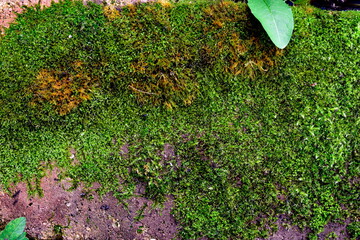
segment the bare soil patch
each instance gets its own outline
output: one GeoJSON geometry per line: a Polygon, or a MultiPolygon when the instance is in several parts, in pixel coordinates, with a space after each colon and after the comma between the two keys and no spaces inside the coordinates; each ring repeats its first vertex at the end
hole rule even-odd
{"type": "Polygon", "coordinates": [[[109,193],[101,198],[95,191],[100,185],[96,184],[90,189],[86,189],[81,186],[74,190],[68,191],[71,186],[70,179],[60,181],[58,178],[60,171],[56,168],[41,180],[41,187],[43,190],[43,197],[28,196],[26,184],[21,183],[13,187],[12,191],[12,195],[6,194],[0,190],[0,218],[2,222],[7,222],[15,218],[23,216],[27,218],[27,223],[26,232],[32,237],[36,239],[63,239],[67,240],[84,239],[112,239],[116,240],[121,239],[128,240],[133,239],[140,240],[161,239],[165,240],[174,238],[178,230],[176,222],[170,212],[174,204],[170,196],[163,207],[154,207],[153,202],[145,198],[140,196],[144,189],[139,187],[137,192],[138,196],[121,203],[109,193]]]}
{"type": "MultiPolygon", "coordinates": [[[[309,235],[311,232],[310,228],[301,229],[297,226],[293,226],[286,215],[280,215],[275,223],[279,229],[267,239],[256,239],[259,240],[305,240],[309,239],[309,235]]],[[[346,240],[351,238],[346,229],[346,226],[351,222],[348,220],[341,223],[330,223],[325,226],[323,232],[317,235],[318,239],[321,240],[333,239],[334,240],[346,240]],[[336,238],[332,238],[331,236],[336,236],[336,238]]]]}
{"type": "MultiPolygon", "coordinates": [[[[52,2],[59,2],[59,0],[0,0],[0,32],[3,33],[4,27],[7,28],[16,18],[16,14],[23,12],[23,6],[34,6],[39,4],[42,7],[49,7],[52,2]]],[[[94,2],[98,4],[104,3],[113,5],[119,7],[129,4],[145,2],[151,1],[153,0],[83,0],[84,4],[87,2],[94,2]]]]}
{"type": "MultiPolygon", "coordinates": [[[[19,13],[23,12],[22,6],[34,6],[37,4],[41,4],[41,6],[50,6],[51,4],[52,0],[7,0],[4,0],[0,1],[0,28],[7,27],[9,27],[10,23],[12,23],[16,17],[16,14],[19,13]]],[[[58,2],[58,0],[53,0],[54,1],[54,2],[58,2]]]]}

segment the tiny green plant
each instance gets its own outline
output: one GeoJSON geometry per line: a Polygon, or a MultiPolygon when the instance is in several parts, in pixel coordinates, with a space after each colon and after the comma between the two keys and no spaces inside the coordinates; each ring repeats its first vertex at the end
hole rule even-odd
{"type": "Polygon", "coordinates": [[[351,237],[351,239],[359,239],[360,237],[360,222],[354,222],[350,223],[347,227],[347,229],[351,237]]]}
{"type": "Polygon", "coordinates": [[[252,13],[260,22],[265,30],[272,41],[278,48],[282,49],[286,47],[290,41],[294,27],[294,23],[293,16],[292,12],[289,6],[282,0],[249,0],[248,5],[252,13]]]}
{"type": "Polygon", "coordinates": [[[8,223],[4,230],[0,232],[0,240],[28,240],[28,238],[26,236],[26,232],[24,232],[25,227],[26,223],[26,219],[25,217],[21,217],[16,219],[15,219],[8,223]]]}

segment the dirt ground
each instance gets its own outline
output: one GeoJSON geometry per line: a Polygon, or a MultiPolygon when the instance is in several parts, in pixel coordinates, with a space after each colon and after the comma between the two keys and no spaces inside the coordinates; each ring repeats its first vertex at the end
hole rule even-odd
{"type": "MultiPolygon", "coordinates": [[[[81,186],[74,190],[68,191],[71,185],[71,179],[63,180],[58,179],[60,169],[54,168],[41,181],[41,186],[43,190],[43,197],[28,196],[26,184],[21,183],[13,187],[11,194],[6,194],[0,187],[0,227],[4,223],[24,215],[27,219],[26,231],[32,239],[48,240],[53,239],[76,240],[156,240],[169,240],[175,238],[180,227],[170,212],[173,206],[173,200],[170,195],[162,208],[154,207],[152,201],[141,196],[145,189],[139,185],[136,196],[123,203],[119,203],[110,193],[101,199],[93,190],[100,186],[95,183],[92,189],[86,189],[81,186]]],[[[22,12],[21,5],[32,6],[36,4],[47,6],[51,5],[51,0],[0,0],[0,28],[7,27],[14,21],[17,12],[22,12]]],[[[297,227],[289,225],[285,217],[279,216],[277,223],[280,229],[267,240],[306,240],[309,230],[300,231],[297,227]]],[[[326,239],[329,233],[333,232],[337,234],[339,240],[351,239],[346,231],[346,225],[350,222],[344,222],[343,224],[333,223],[327,225],[323,233],[318,235],[320,239],[326,239]]],[[[117,0],[117,6],[137,1],[143,2],[148,0],[117,0]]],[[[98,3],[104,2],[100,0],[92,0],[98,3]]],[[[165,145],[165,153],[167,148],[165,145]]]]}
{"type": "MultiPolygon", "coordinates": [[[[40,185],[43,191],[43,197],[28,196],[25,182],[12,187],[11,194],[7,194],[0,189],[0,225],[18,217],[25,216],[27,220],[26,230],[30,239],[41,240],[161,240],[179,239],[175,236],[180,228],[170,211],[174,206],[172,197],[168,196],[166,201],[162,207],[154,207],[151,200],[142,197],[145,188],[139,184],[136,191],[136,196],[120,204],[110,193],[101,198],[94,192],[100,185],[95,183],[90,189],[80,186],[74,190],[68,190],[71,186],[71,179],[59,180],[60,169],[54,167],[41,181],[40,185]]],[[[277,223],[278,231],[268,238],[255,240],[308,240],[309,229],[301,230],[297,227],[290,224],[286,216],[279,216],[277,223]]],[[[331,223],[326,226],[324,232],[318,235],[320,240],[331,239],[345,240],[350,238],[346,231],[347,222],[341,223],[331,223]],[[337,238],[327,238],[332,232],[336,234],[337,238]]]]}
{"type": "MultiPolygon", "coordinates": [[[[266,239],[255,239],[258,240],[307,240],[311,229],[307,229],[301,230],[299,227],[291,225],[288,219],[285,215],[279,215],[276,224],[279,230],[270,237],[266,239]]],[[[346,221],[342,223],[330,223],[325,226],[323,232],[317,235],[319,240],[346,240],[351,239],[349,234],[347,232],[346,227],[351,221],[346,221]],[[331,238],[331,234],[338,236],[335,238],[331,238]]]]}
{"type": "Polygon", "coordinates": [[[5,222],[24,215],[27,219],[26,231],[33,239],[63,239],[68,240],[83,239],[92,240],[121,239],[128,240],[132,239],[140,240],[161,239],[165,240],[174,238],[178,230],[176,222],[170,212],[174,204],[170,196],[162,208],[153,208],[153,203],[149,200],[141,196],[145,188],[138,187],[136,194],[139,195],[124,202],[126,203],[119,203],[117,199],[110,194],[101,198],[93,191],[100,186],[96,184],[90,189],[85,189],[81,186],[74,190],[67,191],[71,186],[70,180],[58,180],[59,169],[55,168],[46,175],[42,180],[40,185],[43,190],[43,197],[36,197],[28,196],[26,185],[21,183],[14,187],[11,194],[6,194],[0,190],[0,219],[5,222]]]}
{"type": "MultiPolygon", "coordinates": [[[[8,27],[11,22],[13,22],[16,16],[16,13],[20,13],[23,11],[21,7],[24,6],[33,6],[39,4],[44,7],[46,7],[50,6],[52,2],[57,2],[60,0],[0,0],[0,29],[2,34],[3,32],[3,27],[8,27]]],[[[118,7],[131,3],[153,1],[151,0],[83,0],[84,3],[91,1],[99,4],[104,3],[108,4],[112,4],[118,7]]]]}

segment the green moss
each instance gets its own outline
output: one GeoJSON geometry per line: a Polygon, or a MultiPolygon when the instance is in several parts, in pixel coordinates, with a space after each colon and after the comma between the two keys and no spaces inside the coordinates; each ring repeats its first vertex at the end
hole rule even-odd
{"type": "MultiPolygon", "coordinates": [[[[135,95],[138,103],[160,105],[170,108],[190,105],[196,98],[199,92],[198,73],[208,69],[221,72],[225,71],[237,75],[242,74],[254,78],[258,72],[263,72],[275,65],[275,55],[279,53],[274,47],[259,39],[259,24],[250,18],[250,14],[244,4],[236,4],[232,2],[208,3],[200,3],[194,7],[183,4],[177,5],[156,3],[126,6],[120,13],[116,9],[107,7],[103,10],[98,6],[91,4],[86,7],[77,2],[65,1],[41,12],[30,9],[23,15],[19,17],[18,24],[12,26],[3,39],[2,51],[6,57],[4,81],[14,83],[3,91],[3,99],[13,98],[12,104],[6,107],[8,116],[12,111],[23,112],[28,106],[23,103],[44,102],[57,107],[50,108],[61,115],[66,114],[76,107],[82,100],[90,98],[91,93],[86,93],[95,85],[105,91],[115,94],[125,91],[135,95]],[[80,72],[83,76],[74,82],[81,82],[72,87],[63,77],[51,76],[43,71],[52,72],[56,75],[63,73],[78,75],[79,69],[73,65],[80,62],[85,72],[80,72]],[[67,90],[64,95],[57,94],[53,87],[67,90]],[[30,95],[23,89],[34,88],[34,83],[36,87],[30,95]],[[50,79],[55,79],[58,84],[45,83],[50,79]],[[48,21],[51,15],[59,16],[48,21]],[[45,82],[38,79],[45,75],[45,82]],[[16,54],[9,54],[15,48],[16,54]],[[16,73],[11,71],[16,69],[16,73]]],[[[47,111],[39,115],[36,109],[37,118],[51,113],[47,111]]]]}
{"type": "Polygon", "coordinates": [[[57,166],[65,170],[61,176],[74,178],[74,186],[83,181],[89,186],[96,181],[101,183],[100,193],[112,192],[120,199],[130,197],[139,182],[146,186],[145,196],[161,202],[169,194],[174,195],[176,207],[173,211],[182,228],[180,235],[184,240],[205,237],[216,239],[252,239],[266,236],[279,214],[285,214],[295,225],[311,227],[315,237],[329,221],[348,218],[355,220],[359,217],[359,197],[358,176],[360,171],[359,158],[359,76],[360,12],[327,12],[307,6],[293,8],[295,20],[294,35],[288,47],[282,51],[276,50],[257,21],[252,18],[245,4],[226,2],[162,5],[158,3],[129,6],[119,12],[93,4],[85,6],[78,2],[64,1],[42,11],[30,9],[17,20],[0,40],[1,63],[0,88],[0,176],[2,187],[9,189],[14,182],[26,181],[33,192],[42,192],[37,186],[46,169],[57,166]],[[174,147],[174,156],[163,157],[164,143],[174,147]],[[76,162],[71,156],[70,149],[75,150],[76,162]],[[129,153],[122,153],[125,145],[129,153]]]}
{"type": "Polygon", "coordinates": [[[360,235],[360,226],[359,222],[354,222],[352,223],[347,226],[347,230],[349,231],[352,238],[353,239],[355,239],[359,237],[360,235]]]}

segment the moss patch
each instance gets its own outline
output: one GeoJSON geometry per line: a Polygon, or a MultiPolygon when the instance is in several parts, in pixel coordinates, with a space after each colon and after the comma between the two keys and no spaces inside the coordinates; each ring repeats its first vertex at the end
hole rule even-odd
{"type": "Polygon", "coordinates": [[[356,12],[327,12],[305,6],[293,8],[295,19],[294,37],[286,50],[280,51],[274,47],[244,4],[231,2],[186,4],[156,3],[127,6],[120,11],[92,4],[84,6],[80,2],[64,1],[45,9],[28,9],[0,40],[1,63],[0,84],[0,145],[0,177],[6,189],[14,182],[25,181],[34,186],[53,161],[64,170],[63,176],[74,178],[74,184],[101,182],[100,194],[111,191],[120,199],[129,197],[138,183],[146,184],[146,196],[161,202],[166,194],[173,194],[176,205],[174,213],[182,225],[181,238],[192,239],[204,236],[216,239],[266,237],[279,213],[288,215],[296,225],[311,227],[314,239],[327,222],[346,218],[357,219],[359,215],[359,98],[359,75],[360,14],[356,12]],[[164,144],[174,147],[173,154],[164,158],[164,144]]]}

